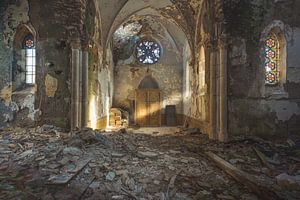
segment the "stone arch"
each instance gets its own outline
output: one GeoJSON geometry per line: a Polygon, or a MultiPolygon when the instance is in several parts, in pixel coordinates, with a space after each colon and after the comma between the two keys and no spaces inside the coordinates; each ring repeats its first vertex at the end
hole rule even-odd
{"type": "MultiPolygon", "coordinates": [[[[197,79],[196,79],[198,86],[198,90],[194,92],[198,95],[209,95],[207,90],[210,83],[209,77],[210,73],[211,61],[210,57],[212,52],[216,47],[214,47],[215,43],[214,42],[214,19],[213,15],[214,9],[213,9],[211,1],[203,0],[199,6],[196,25],[195,38],[195,56],[196,60],[195,67],[195,71],[197,75],[197,79]]],[[[206,100],[207,107],[209,107],[208,96],[206,100]]]]}
{"type": "Polygon", "coordinates": [[[14,40],[13,45],[14,49],[20,49],[22,48],[22,44],[24,39],[28,34],[32,34],[33,37],[36,43],[36,41],[37,35],[35,30],[31,24],[20,24],[17,28],[14,36],[14,40]]]}
{"type": "MultiPolygon", "coordinates": [[[[153,7],[149,6],[143,6],[139,8],[133,9],[131,13],[122,13],[123,10],[126,9],[126,6],[129,6],[128,2],[127,2],[118,13],[110,27],[109,31],[105,40],[104,47],[106,50],[112,41],[112,37],[116,30],[121,26],[127,22],[128,22],[128,19],[137,15],[140,13],[144,13],[145,16],[149,15],[153,17],[154,16],[158,17],[157,18],[157,19],[161,19],[171,21],[172,26],[176,27],[179,31],[183,32],[183,33],[189,44],[189,46],[192,50],[193,42],[191,38],[193,38],[191,36],[183,25],[179,23],[173,18],[170,16],[165,16],[160,13],[161,12],[156,11],[153,7]]],[[[106,57],[106,53],[104,50],[104,55],[102,56],[106,57]]]]}
{"type": "Polygon", "coordinates": [[[144,78],[140,83],[138,87],[138,89],[159,89],[159,85],[157,81],[150,75],[149,75],[145,77],[144,78]]]}
{"type": "Polygon", "coordinates": [[[88,42],[96,42],[98,46],[99,45],[102,45],[102,22],[101,15],[99,7],[99,1],[95,0],[88,0],[86,3],[85,15],[85,19],[86,21],[84,27],[87,33],[91,36],[90,40],[94,40],[88,42]]]}
{"type": "Polygon", "coordinates": [[[36,46],[37,37],[36,32],[32,25],[30,24],[20,24],[17,28],[16,32],[14,36],[13,47],[13,52],[12,73],[12,85],[13,91],[24,87],[25,86],[26,78],[26,64],[25,59],[24,41],[27,36],[31,36],[34,42],[35,46],[36,46]]]}
{"type": "Polygon", "coordinates": [[[205,0],[203,0],[198,9],[197,20],[196,22],[195,39],[196,50],[202,44],[206,44],[209,42],[211,42],[211,39],[209,40],[213,35],[213,28],[215,28],[211,25],[213,24],[212,19],[213,19],[211,6],[209,1],[205,0]]]}
{"type": "MultiPolygon", "coordinates": [[[[187,65],[185,71],[185,91],[186,97],[184,101],[185,109],[185,114],[197,120],[203,124],[209,119],[208,115],[209,99],[209,94],[207,90],[210,83],[209,81],[210,69],[210,56],[213,49],[212,47],[214,44],[214,17],[212,3],[211,1],[201,0],[197,10],[196,28],[194,34],[194,43],[195,43],[193,54],[195,58],[195,62],[190,66],[187,65]],[[189,92],[189,87],[191,89],[189,92]]],[[[206,130],[207,128],[203,126],[201,128],[203,132],[207,132],[206,130]]]]}
{"type": "MultiPolygon", "coordinates": [[[[140,41],[146,40],[153,41],[159,44],[161,48],[161,58],[165,57],[165,49],[172,49],[173,52],[180,52],[183,45],[179,43],[183,41],[189,41],[185,34],[180,27],[173,23],[168,23],[167,18],[163,17],[159,17],[157,13],[154,15],[150,15],[150,11],[154,12],[152,8],[150,9],[144,9],[142,13],[137,12],[136,15],[132,15],[128,18],[117,28],[112,37],[110,43],[113,47],[113,59],[115,64],[117,65],[118,57],[125,61],[125,63],[128,61],[136,60],[136,57],[131,54],[136,53],[136,49],[137,45],[140,41]],[[161,32],[152,32],[151,28],[160,26],[161,32]],[[131,27],[135,27],[134,31],[125,31],[127,27],[131,27]],[[124,38],[127,38],[127,41],[122,39],[117,38],[124,33],[124,38]],[[126,44],[126,51],[122,49],[120,44],[126,44]],[[123,54],[119,54],[119,50],[126,52],[123,54]],[[155,22],[155,26],[150,22],[155,22]]],[[[180,57],[177,55],[176,60],[178,61],[180,57]]],[[[191,49],[190,44],[187,48],[191,49]]],[[[190,55],[193,57],[193,54],[190,55]]]]}

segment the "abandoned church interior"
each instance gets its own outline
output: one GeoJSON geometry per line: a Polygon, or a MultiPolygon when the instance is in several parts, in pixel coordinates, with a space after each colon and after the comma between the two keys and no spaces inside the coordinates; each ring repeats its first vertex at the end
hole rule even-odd
{"type": "Polygon", "coordinates": [[[34,199],[57,200],[71,199],[130,200],[215,200],[256,200],[299,199],[300,191],[300,0],[47,0],[0,0],[0,199],[34,199]]]}

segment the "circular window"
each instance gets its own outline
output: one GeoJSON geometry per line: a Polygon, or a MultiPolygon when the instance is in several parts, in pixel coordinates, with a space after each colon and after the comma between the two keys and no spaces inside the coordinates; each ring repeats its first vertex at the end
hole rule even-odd
{"type": "Polygon", "coordinates": [[[159,44],[155,42],[151,41],[143,41],[139,43],[137,47],[137,57],[140,63],[145,64],[152,64],[156,63],[160,59],[161,53],[161,48],[159,44]]]}

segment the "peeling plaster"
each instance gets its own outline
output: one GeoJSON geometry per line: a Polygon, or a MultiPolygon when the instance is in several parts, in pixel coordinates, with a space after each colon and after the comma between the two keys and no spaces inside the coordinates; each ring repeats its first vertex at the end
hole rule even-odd
{"type": "Polygon", "coordinates": [[[243,65],[247,63],[247,56],[246,47],[246,43],[245,39],[242,39],[237,42],[236,42],[232,45],[231,52],[230,50],[229,55],[231,60],[231,64],[234,66],[243,65]]]}
{"type": "Polygon", "coordinates": [[[29,21],[28,10],[29,12],[29,4],[27,0],[21,0],[23,1],[18,1],[18,3],[16,4],[10,4],[7,9],[4,16],[4,22],[6,22],[4,26],[4,32],[3,30],[4,39],[4,43],[7,44],[8,47],[11,47],[13,43],[13,39],[15,34],[15,31],[19,24],[26,23],[29,21]]]}
{"type": "MultiPolygon", "coordinates": [[[[189,27],[193,27],[193,24],[188,24],[186,18],[182,14],[177,8],[172,1],[168,0],[164,0],[146,1],[147,2],[133,0],[129,0],[124,5],[117,13],[115,13],[114,21],[110,27],[108,35],[108,38],[104,38],[107,42],[105,46],[107,46],[110,40],[110,38],[114,31],[123,23],[132,16],[139,13],[143,15],[147,15],[163,17],[168,20],[171,21],[183,30],[186,35],[186,37],[191,38],[188,31],[189,27]],[[148,14],[143,11],[147,11],[151,10],[152,12],[148,13],[148,14]]],[[[188,2],[184,2],[184,8],[191,8],[188,2]]],[[[188,10],[183,11],[189,15],[190,15],[191,10],[187,9],[188,10]]],[[[187,20],[190,21],[194,21],[194,16],[187,20]]],[[[195,14],[193,10],[192,13],[195,14]]]]}
{"type": "Polygon", "coordinates": [[[7,105],[7,111],[5,114],[4,112],[2,116],[3,118],[3,122],[5,123],[13,121],[14,117],[13,113],[18,112],[19,110],[19,109],[18,105],[14,102],[9,102],[9,105],[7,105]]]}
{"type": "Polygon", "coordinates": [[[272,111],[276,112],[277,119],[280,121],[286,122],[286,121],[290,120],[293,115],[300,115],[300,108],[297,103],[293,102],[283,101],[274,101],[276,102],[272,102],[272,111]]]}
{"type": "Polygon", "coordinates": [[[24,100],[23,99],[23,103],[20,108],[21,110],[27,108],[28,108],[29,112],[28,114],[28,118],[30,118],[33,122],[34,120],[34,115],[35,111],[34,106],[35,99],[34,94],[29,94],[31,95],[26,96],[24,100]]]}
{"type": "MultiPolygon", "coordinates": [[[[228,25],[232,26],[232,32],[227,33],[230,37],[229,47],[232,47],[229,52],[228,72],[229,78],[228,89],[229,93],[228,98],[229,133],[237,135],[246,134],[253,134],[261,136],[266,136],[270,135],[274,136],[285,137],[292,131],[298,134],[300,126],[299,120],[300,112],[300,106],[299,102],[300,94],[299,86],[300,80],[300,58],[299,54],[300,50],[300,24],[298,18],[298,14],[294,11],[299,9],[299,4],[294,4],[293,8],[289,5],[288,1],[282,1],[282,3],[276,5],[271,3],[268,7],[255,7],[255,13],[247,13],[240,17],[246,19],[244,24],[240,23],[232,23],[232,21],[228,21],[228,25]],[[266,86],[264,78],[265,76],[264,59],[265,53],[264,44],[269,32],[274,30],[282,35],[281,44],[286,45],[280,49],[287,55],[285,63],[285,55],[282,56],[280,66],[285,68],[281,68],[281,84],[273,87],[266,86]],[[233,29],[241,29],[238,37],[231,37],[236,33],[233,29]],[[250,24],[246,24],[248,19],[252,19],[250,24]],[[249,27],[251,27],[251,31],[247,32],[249,27]],[[290,14],[288,17],[286,13],[290,14]]],[[[224,15],[234,15],[232,12],[224,15]]],[[[255,1],[248,1],[249,5],[255,1]]],[[[238,16],[232,16],[233,19],[238,16]]]]}
{"type": "Polygon", "coordinates": [[[299,57],[300,47],[300,28],[293,28],[293,30],[290,38],[291,38],[288,43],[287,53],[288,55],[287,60],[289,67],[289,68],[287,71],[287,78],[289,82],[300,84],[300,61],[299,57]]]}
{"type": "Polygon", "coordinates": [[[46,89],[45,87],[47,97],[54,97],[58,87],[58,80],[50,75],[48,74],[47,73],[45,81],[45,85],[46,89]]]}
{"type": "Polygon", "coordinates": [[[12,89],[11,85],[9,85],[5,87],[0,91],[0,98],[3,99],[7,107],[8,105],[9,107],[9,104],[11,100],[12,93],[12,89]]]}
{"type": "Polygon", "coordinates": [[[20,24],[24,24],[28,23],[29,19],[29,14],[28,16],[29,9],[29,5],[27,0],[23,0],[25,1],[10,2],[5,9],[3,13],[3,17],[0,21],[1,25],[0,27],[1,31],[0,42],[1,42],[0,49],[0,68],[1,72],[0,77],[0,98],[3,100],[0,104],[1,115],[0,118],[1,121],[0,126],[8,126],[7,122],[13,122],[15,115],[13,114],[19,112],[19,107],[16,102],[12,102],[13,96],[13,86],[11,74],[12,74],[12,69],[13,47],[14,39],[16,32],[17,28],[20,24]]]}

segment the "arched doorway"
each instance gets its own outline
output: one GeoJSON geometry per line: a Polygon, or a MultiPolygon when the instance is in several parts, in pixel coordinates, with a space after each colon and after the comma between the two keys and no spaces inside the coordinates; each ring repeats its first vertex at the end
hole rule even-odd
{"type": "Polygon", "coordinates": [[[158,83],[156,81],[152,76],[146,76],[141,82],[137,90],[136,91],[135,99],[136,104],[135,121],[137,125],[144,126],[161,126],[161,94],[158,83]]]}

